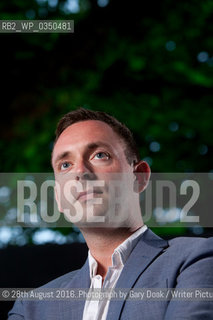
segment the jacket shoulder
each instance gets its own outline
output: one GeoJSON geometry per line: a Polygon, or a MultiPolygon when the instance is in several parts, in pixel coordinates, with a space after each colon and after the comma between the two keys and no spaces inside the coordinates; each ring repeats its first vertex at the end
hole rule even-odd
{"type": "Polygon", "coordinates": [[[213,244],[213,237],[206,238],[198,237],[176,237],[178,238],[174,238],[168,241],[169,245],[175,247],[184,246],[186,249],[194,247],[201,246],[203,247],[208,246],[211,244],[213,244]]]}
{"type": "Polygon", "coordinates": [[[66,285],[69,281],[73,279],[79,271],[81,269],[77,269],[79,270],[72,271],[61,276],[39,287],[40,288],[61,288],[66,287],[66,285]]]}
{"type": "Polygon", "coordinates": [[[194,237],[177,237],[179,238],[175,238],[168,241],[169,245],[169,249],[177,254],[178,252],[181,256],[190,257],[202,256],[202,258],[206,257],[207,256],[213,256],[213,249],[212,251],[213,245],[213,237],[208,238],[194,237]]]}

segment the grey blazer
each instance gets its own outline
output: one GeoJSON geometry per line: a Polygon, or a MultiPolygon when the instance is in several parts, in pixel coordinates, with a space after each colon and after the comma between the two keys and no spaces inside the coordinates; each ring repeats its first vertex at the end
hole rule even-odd
{"type": "MultiPolygon", "coordinates": [[[[149,228],[141,237],[126,262],[115,288],[126,288],[130,289],[145,288],[213,288],[213,238],[176,238],[168,242],[155,235],[149,228]]],[[[124,320],[181,320],[179,319],[196,320],[213,319],[213,299],[210,301],[179,301],[172,299],[168,301],[138,300],[131,300],[127,298],[126,300],[111,300],[108,311],[107,320],[115,320],[119,319],[124,320]]],[[[71,300],[39,301],[17,300],[9,314],[8,320],[82,320],[84,305],[84,300],[71,300]]],[[[66,289],[83,288],[89,288],[90,284],[88,259],[83,267],[79,270],[64,275],[54,280],[43,286],[45,288],[62,288],[66,289]]]]}

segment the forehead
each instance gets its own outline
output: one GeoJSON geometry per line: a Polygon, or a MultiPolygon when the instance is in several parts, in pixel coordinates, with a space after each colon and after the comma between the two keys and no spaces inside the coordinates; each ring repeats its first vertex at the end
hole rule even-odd
{"type": "Polygon", "coordinates": [[[54,147],[53,154],[53,162],[55,157],[58,152],[62,152],[71,147],[83,147],[88,144],[98,141],[107,144],[113,148],[121,148],[121,138],[114,131],[109,125],[104,122],[97,120],[87,120],[85,121],[78,122],[69,126],[62,132],[57,141],[54,147]]]}

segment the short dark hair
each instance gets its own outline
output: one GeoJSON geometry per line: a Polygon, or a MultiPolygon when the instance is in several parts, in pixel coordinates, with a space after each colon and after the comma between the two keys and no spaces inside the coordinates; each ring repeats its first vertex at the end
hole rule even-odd
{"type": "Polygon", "coordinates": [[[59,137],[64,130],[71,125],[78,122],[90,120],[98,120],[103,122],[109,125],[113,130],[123,141],[126,147],[124,151],[127,160],[130,165],[133,161],[138,162],[140,158],[139,152],[135,141],[131,132],[125,125],[112,116],[104,112],[98,111],[89,110],[84,108],[79,108],[66,114],[61,118],[57,125],[56,132],[56,136],[54,146],[59,137]]]}

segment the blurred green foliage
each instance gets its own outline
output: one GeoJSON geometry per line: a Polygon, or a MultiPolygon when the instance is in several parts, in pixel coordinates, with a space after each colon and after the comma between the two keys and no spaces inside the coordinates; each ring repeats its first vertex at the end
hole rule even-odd
{"type": "Polygon", "coordinates": [[[178,1],[164,0],[160,2],[80,0],[54,1],[48,0],[13,0],[0,2],[0,19],[75,19],[75,34],[1,34],[1,119],[0,164],[2,172],[51,172],[50,158],[56,124],[63,114],[79,106],[109,112],[131,128],[140,147],[141,157],[147,159],[153,171],[160,172],[182,172],[186,171],[207,172],[213,170],[212,160],[213,138],[212,122],[213,118],[213,47],[212,34],[213,2],[209,0],[197,1],[178,1]]]}
{"type": "Polygon", "coordinates": [[[154,171],[211,171],[212,167],[212,152],[213,86],[212,27],[211,20],[213,12],[213,1],[182,1],[175,3],[165,0],[161,3],[145,3],[141,9],[138,2],[125,3],[121,1],[112,1],[104,7],[99,7],[96,1],[75,1],[79,6],[76,14],[63,12],[65,2],[60,2],[51,7],[51,1],[23,1],[17,0],[8,2],[3,0],[0,5],[0,19],[24,19],[31,14],[36,19],[75,19],[75,34],[1,34],[1,76],[2,80],[1,107],[2,111],[1,124],[1,172],[28,171],[38,172],[51,170],[49,161],[56,123],[64,113],[83,105],[89,108],[107,111],[113,114],[128,125],[133,131],[140,147],[142,157],[148,157],[154,171]],[[154,140],[160,144],[158,153],[150,149],[150,145],[154,140]]]}

